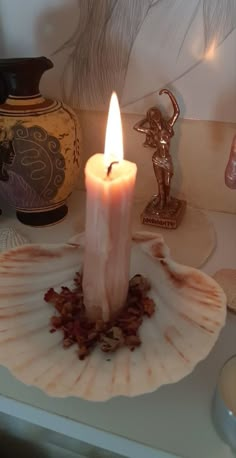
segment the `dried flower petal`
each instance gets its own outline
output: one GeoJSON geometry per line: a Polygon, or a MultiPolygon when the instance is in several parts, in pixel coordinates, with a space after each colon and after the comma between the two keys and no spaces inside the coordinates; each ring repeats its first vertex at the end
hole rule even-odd
{"type": "Polygon", "coordinates": [[[45,294],[44,299],[46,302],[50,302],[52,304],[56,303],[60,297],[60,295],[58,293],[57,294],[53,288],[50,288],[45,294]]]}
{"type": "Polygon", "coordinates": [[[132,336],[127,336],[125,339],[125,345],[126,345],[132,349],[141,345],[141,341],[139,336],[135,335],[130,335],[132,336]]]}
{"type": "Polygon", "coordinates": [[[152,298],[145,297],[143,301],[144,313],[150,317],[154,314],[155,310],[155,304],[152,298]]]}
{"type": "Polygon", "coordinates": [[[68,348],[74,344],[72,343],[74,343],[72,339],[68,338],[67,338],[63,340],[63,344],[64,348],[68,348]]]}
{"type": "Polygon", "coordinates": [[[51,323],[52,327],[56,329],[61,327],[62,323],[62,318],[59,316],[52,316],[51,319],[51,323]]]}
{"type": "Polygon", "coordinates": [[[139,274],[136,274],[130,281],[129,286],[131,288],[129,289],[134,291],[135,290],[138,292],[145,293],[150,290],[150,284],[148,280],[146,278],[139,274]]]}
{"type": "Polygon", "coordinates": [[[84,346],[80,346],[79,349],[78,355],[80,360],[83,360],[87,355],[88,357],[89,351],[90,353],[88,346],[87,348],[84,344],[84,346]]]}
{"type": "Polygon", "coordinates": [[[122,346],[126,346],[132,351],[142,343],[138,334],[139,329],[142,324],[144,316],[151,317],[155,310],[155,305],[152,299],[147,297],[147,293],[150,289],[149,281],[140,275],[136,275],[130,281],[128,294],[126,304],[115,319],[107,323],[100,320],[92,322],[88,319],[83,301],[82,280],[81,273],[77,273],[74,281],[75,287],[71,290],[66,287],[62,287],[59,294],[51,287],[45,295],[45,301],[52,304],[59,314],[51,317],[51,333],[59,329],[63,332],[63,347],[67,348],[76,343],[79,348],[78,353],[79,359],[83,360],[93,349],[97,344],[103,352],[114,352],[122,346]]]}

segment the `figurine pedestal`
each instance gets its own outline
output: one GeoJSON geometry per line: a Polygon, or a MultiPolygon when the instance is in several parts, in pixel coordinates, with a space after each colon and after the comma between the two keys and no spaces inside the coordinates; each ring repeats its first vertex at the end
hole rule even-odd
{"type": "Polygon", "coordinates": [[[176,229],[179,225],[184,215],[186,207],[186,201],[177,199],[176,198],[172,198],[169,206],[163,209],[158,210],[158,196],[153,196],[153,197],[146,207],[141,215],[141,221],[143,224],[150,225],[167,229],[176,229]]]}

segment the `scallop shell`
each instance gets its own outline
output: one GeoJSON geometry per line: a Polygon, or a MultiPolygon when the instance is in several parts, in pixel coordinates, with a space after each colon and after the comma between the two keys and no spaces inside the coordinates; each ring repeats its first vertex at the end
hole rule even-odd
{"type": "Polygon", "coordinates": [[[140,333],[143,344],[133,352],[125,348],[108,357],[97,348],[85,361],[78,360],[77,349],[73,346],[66,350],[62,349],[62,337],[60,332],[49,334],[49,321],[54,309],[43,300],[45,291],[50,287],[70,286],[75,273],[81,267],[83,256],[83,246],[79,245],[75,238],[69,244],[51,245],[30,245],[0,254],[0,363],[4,365],[20,380],[26,384],[37,386],[51,396],[74,396],[95,401],[102,401],[119,395],[134,396],[153,391],[162,385],[177,382],[191,372],[197,363],[206,357],[214,345],[225,322],[226,312],[226,299],[222,290],[214,280],[198,270],[180,265],[170,259],[168,249],[159,235],[147,233],[136,233],[132,246],[130,275],[141,273],[150,279],[152,287],[151,294],[157,305],[155,315],[150,319],[144,320],[140,333]]]}
{"type": "Polygon", "coordinates": [[[223,289],[226,295],[227,299],[227,303],[228,307],[231,311],[236,312],[236,269],[221,269],[215,273],[214,278],[220,285],[223,289]]]}
{"type": "Polygon", "coordinates": [[[5,251],[10,250],[19,246],[29,243],[29,239],[24,236],[11,227],[3,227],[5,228],[0,228],[0,251],[5,251]]]}

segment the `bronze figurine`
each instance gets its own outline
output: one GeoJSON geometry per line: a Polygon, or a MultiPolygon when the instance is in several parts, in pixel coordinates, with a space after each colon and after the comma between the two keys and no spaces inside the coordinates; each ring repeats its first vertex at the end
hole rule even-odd
{"type": "Polygon", "coordinates": [[[158,194],[154,195],[142,214],[141,217],[143,223],[171,229],[175,229],[182,219],[187,202],[171,197],[170,193],[171,185],[171,180],[174,173],[172,159],[170,153],[170,141],[174,134],[173,127],[180,114],[179,106],[173,94],[167,89],[163,89],[159,92],[160,96],[164,93],[168,95],[173,105],[174,112],[170,119],[165,119],[162,115],[161,111],[156,107],[150,108],[147,112],[146,117],[135,124],[134,129],[146,135],[144,146],[147,147],[156,148],[152,157],[153,166],[158,185],[158,194]]]}

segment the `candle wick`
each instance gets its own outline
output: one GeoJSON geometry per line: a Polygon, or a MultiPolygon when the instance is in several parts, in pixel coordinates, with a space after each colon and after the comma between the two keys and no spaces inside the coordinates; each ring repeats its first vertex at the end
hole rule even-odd
{"type": "Polygon", "coordinates": [[[120,163],[118,161],[115,161],[111,162],[111,163],[107,169],[107,177],[109,177],[112,170],[112,166],[115,164],[116,164],[120,163]]]}

